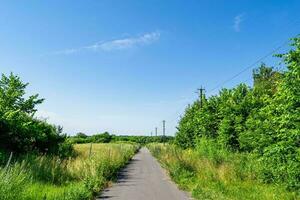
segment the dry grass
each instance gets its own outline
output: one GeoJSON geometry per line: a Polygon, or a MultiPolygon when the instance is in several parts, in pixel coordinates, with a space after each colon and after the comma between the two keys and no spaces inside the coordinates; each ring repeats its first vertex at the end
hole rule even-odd
{"type": "Polygon", "coordinates": [[[172,179],[177,183],[180,188],[190,191],[195,199],[231,199],[272,200],[294,200],[299,198],[296,193],[286,191],[283,186],[261,183],[256,178],[256,164],[251,162],[251,158],[247,159],[243,157],[248,155],[240,155],[228,154],[220,152],[216,157],[212,155],[207,155],[205,148],[192,150],[182,150],[172,145],[150,144],[148,147],[152,153],[162,164],[169,172],[172,179]],[[225,158],[220,158],[220,154],[224,154],[225,158]],[[248,165],[248,167],[243,167],[248,165]]]}
{"type": "Polygon", "coordinates": [[[124,166],[135,153],[138,147],[130,144],[93,144],[91,154],[90,153],[90,144],[82,144],[74,146],[78,156],[74,158],[70,158],[62,160],[57,157],[35,156],[28,156],[26,159],[14,164],[7,170],[0,168],[0,200],[8,200],[12,199],[16,200],[51,199],[67,199],[71,200],[76,199],[80,200],[91,199],[95,193],[100,191],[110,183],[110,181],[114,180],[119,169],[124,166]],[[20,192],[15,193],[16,190],[20,192]]]}

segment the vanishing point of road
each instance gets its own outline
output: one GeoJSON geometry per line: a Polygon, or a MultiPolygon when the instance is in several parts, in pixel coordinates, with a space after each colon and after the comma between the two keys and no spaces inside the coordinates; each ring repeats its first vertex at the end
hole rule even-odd
{"type": "Polygon", "coordinates": [[[132,160],[120,173],[117,183],[113,184],[112,187],[106,189],[102,193],[97,199],[99,200],[103,199],[114,200],[186,200],[191,199],[188,194],[178,189],[175,184],[171,182],[169,178],[156,160],[155,160],[147,148],[142,148],[133,158],[132,160]]]}

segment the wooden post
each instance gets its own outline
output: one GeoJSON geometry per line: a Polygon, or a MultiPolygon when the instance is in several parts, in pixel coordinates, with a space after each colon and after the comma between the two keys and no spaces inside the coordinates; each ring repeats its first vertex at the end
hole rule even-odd
{"type": "Polygon", "coordinates": [[[89,158],[91,158],[92,150],[92,143],[91,141],[89,152],[89,158]]]}

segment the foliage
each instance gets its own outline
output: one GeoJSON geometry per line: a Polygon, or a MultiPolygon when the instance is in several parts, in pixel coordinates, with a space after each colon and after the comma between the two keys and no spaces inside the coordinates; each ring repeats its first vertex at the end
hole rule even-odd
{"type": "Polygon", "coordinates": [[[76,137],[81,138],[85,138],[89,137],[85,134],[81,132],[80,132],[76,134],[76,137]]]}
{"type": "Polygon", "coordinates": [[[235,152],[255,154],[257,162],[261,163],[261,167],[258,174],[263,182],[283,184],[290,190],[300,190],[300,125],[299,121],[300,117],[300,39],[299,37],[292,40],[292,47],[290,51],[284,54],[277,55],[282,61],[286,68],[284,71],[277,71],[263,63],[259,68],[253,71],[253,87],[249,87],[245,84],[241,84],[231,89],[223,89],[216,95],[203,100],[201,108],[199,101],[195,101],[192,105],[188,106],[178,125],[178,131],[175,138],[175,144],[183,148],[196,148],[196,143],[207,138],[212,139],[219,145],[213,148],[219,148],[229,152],[235,152]]]}
{"type": "Polygon", "coordinates": [[[44,101],[44,99],[39,99],[37,94],[25,98],[26,95],[25,90],[29,83],[23,83],[18,76],[11,73],[9,76],[2,75],[0,82],[0,148],[17,153],[24,153],[33,151],[47,153],[59,154],[60,149],[68,149],[72,151],[71,146],[67,147],[67,144],[64,144],[67,135],[62,134],[62,128],[49,124],[45,121],[40,120],[35,118],[34,115],[37,110],[36,106],[44,101]]]}
{"type": "Polygon", "coordinates": [[[72,143],[78,143],[76,144],[85,143],[108,143],[113,142],[111,143],[120,142],[135,143],[143,145],[146,144],[154,142],[159,142],[159,143],[172,141],[173,137],[171,136],[164,136],[166,137],[160,136],[138,136],[118,135],[120,136],[115,135],[111,135],[107,132],[103,133],[97,134],[90,136],[88,136],[84,134],[86,136],[82,136],[83,133],[79,134],[76,134],[76,136],[71,137],[70,136],[68,140],[72,143]]]}
{"type": "Polygon", "coordinates": [[[282,82],[278,87],[278,91],[274,96],[270,104],[263,108],[262,111],[265,117],[264,125],[269,129],[269,133],[270,142],[265,147],[262,156],[262,162],[265,163],[265,172],[267,175],[269,181],[286,182],[289,187],[299,189],[300,187],[300,38],[295,38],[293,44],[294,48],[285,54],[278,55],[283,60],[287,67],[287,70],[283,77],[282,82]]]}

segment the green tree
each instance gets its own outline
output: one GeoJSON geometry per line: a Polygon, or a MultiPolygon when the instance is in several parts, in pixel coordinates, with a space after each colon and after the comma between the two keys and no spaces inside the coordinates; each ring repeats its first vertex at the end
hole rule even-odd
{"type": "Polygon", "coordinates": [[[254,81],[253,89],[249,92],[247,97],[248,101],[248,106],[251,110],[250,109],[250,114],[247,119],[245,125],[245,130],[240,134],[239,139],[242,149],[249,152],[254,150],[258,152],[262,153],[264,148],[265,148],[266,144],[270,143],[271,138],[265,133],[268,133],[267,127],[265,127],[264,121],[267,117],[265,112],[262,111],[263,108],[270,104],[278,88],[278,84],[282,81],[282,73],[276,71],[271,67],[266,66],[264,63],[257,69],[253,70],[253,83],[254,81]]]}
{"type": "Polygon", "coordinates": [[[84,133],[80,132],[78,133],[77,133],[75,137],[82,138],[87,138],[88,136],[84,133]]]}
{"type": "Polygon", "coordinates": [[[271,180],[281,182],[285,182],[289,188],[300,188],[300,37],[293,39],[292,47],[295,47],[285,54],[278,55],[278,57],[282,58],[287,68],[282,81],[278,87],[278,91],[271,100],[270,104],[261,110],[265,115],[264,126],[265,126],[270,139],[264,150],[262,160],[265,166],[265,172],[270,181],[271,180]]]}
{"type": "Polygon", "coordinates": [[[241,133],[246,129],[244,125],[247,118],[250,112],[250,108],[247,96],[250,91],[250,88],[244,84],[241,84],[236,87],[230,90],[224,89],[220,92],[220,114],[222,118],[219,125],[218,136],[218,140],[223,147],[232,150],[240,150],[240,146],[239,137],[241,133]]]}
{"type": "Polygon", "coordinates": [[[24,97],[25,93],[25,90],[28,85],[28,83],[23,83],[18,76],[15,76],[12,72],[9,76],[5,76],[3,73],[0,82],[0,111],[3,115],[6,112],[14,111],[18,111],[26,113],[32,115],[37,111],[35,107],[36,107],[36,105],[40,104],[45,100],[43,99],[39,99],[37,94],[29,96],[27,99],[24,97]]]}
{"type": "Polygon", "coordinates": [[[198,132],[197,119],[197,115],[200,109],[200,105],[199,102],[192,103],[194,104],[188,106],[185,111],[184,116],[180,119],[179,124],[177,128],[178,130],[176,134],[175,140],[175,144],[183,148],[194,147],[195,145],[195,139],[198,132]]]}
{"type": "Polygon", "coordinates": [[[34,115],[37,110],[36,106],[44,101],[44,99],[39,99],[37,94],[25,98],[26,94],[26,88],[29,83],[23,83],[19,77],[11,73],[9,76],[2,75],[0,82],[0,148],[19,153],[25,153],[31,151],[37,151],[45,153],[59,153],[62,149],[72,149],[67,145],[63,145],[67,136],[62,133],[62,128],[57,126],[51,125],[44,121],[34,118],[34,115]]]}
{"type": "Polygon", "coordinates": [[[202,109],[197,101],[187,108],[183,116],[179,122],[178,129],[175,139],[176,144],[184,148],[195,147],[198,141],[210,139],[219,143],[221,148],[231,151],[248,152],[257,156],[261,163],[260,174],[264,181],[271,182],[283,183],[289,188],[298,190],[300,187],[300,37],[293,39],[292,48],[288,53],[278,55],[286,66],[286,70],[282,72],[277,71],[263,64],[257,69],[253,70],[253,87],[251,88],[244,84],[240,84],[236,87],[231,89],[223,89],[216,95],[204,100],[202,109]]]}

